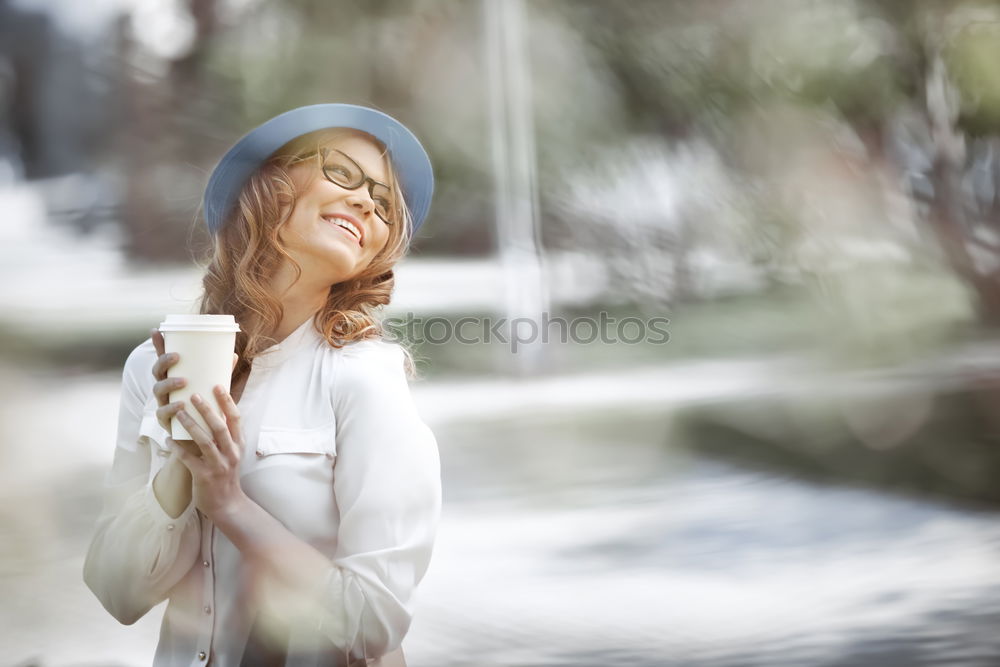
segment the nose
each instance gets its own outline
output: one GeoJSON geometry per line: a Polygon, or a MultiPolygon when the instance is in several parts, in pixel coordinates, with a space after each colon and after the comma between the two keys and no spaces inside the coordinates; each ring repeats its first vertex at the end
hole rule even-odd
{"type": "Polygon", "coordinates": [[[354,208],[369,214],[374,211],[374,205],[368,192],[363,188],[359,188],[358,190],[352,191],[348,194],[347,201],[348,205],[354,208]]]}

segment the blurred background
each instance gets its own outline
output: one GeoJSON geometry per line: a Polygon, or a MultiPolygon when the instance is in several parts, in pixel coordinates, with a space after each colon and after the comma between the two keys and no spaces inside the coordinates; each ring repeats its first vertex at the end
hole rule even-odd
{"type": "Polygon", "coordinates": [[[397,291],[385,317],[459,318],[669,318],[669,340],[473,344],[412,342],[420,374],[411,389],[441,448],[445,503],[440,536],[404,649],[411,665],[883,666],[1000,664],[1000,344],[1000,3],[968,0],[412,0],[0,0],[0,661],[3,665],[146,665],[153,659],[162,605],[131,627],[118,626],[81,582],[82,565],[113,453],[121,364],[166,313],[190,311],[200,291],[199,258],[209,242],[197,209],[208,174],[221,154],[248,129],[296,105],[335,101],[377,106],[411,126],[432,155],[438,186],[431,214],[397,273],[397,291]]]}

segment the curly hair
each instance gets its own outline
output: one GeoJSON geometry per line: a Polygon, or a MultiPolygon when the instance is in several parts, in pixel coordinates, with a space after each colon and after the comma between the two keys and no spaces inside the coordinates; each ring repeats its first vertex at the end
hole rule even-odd
{"type": "MultiPolygon", "coordinates": [[[[284,260],[290,262],[299,278],[303,272],[280,240],[279,232],[289,219],[297,199],[296,187],[289,170],[292,165],[316,157],[317,168],[310,178],[318,178],[322,147],[345,134],[359,135],[373,142],[386,157],[389,184],[396,197],[393,208],[397,211],[385,246],[362,272],[347,281],[331,285],[325,304],[315,318],[315,326],[331,346],[339,348],[349,343],[366,339],[382,339],[386,334],[374,310],[390,302],[395,280],[393,267],[406,253],[412,233],[411,213],[399,193],[398,178],[382,143],[368,134],[348,128],[334,128],[310,133],[296,138],[277,151],[257,169],[241,190],[236,206],[214,238],[205,272],[199,310],[203,314],[232,314],[240,325],[235,347],[239,358],[232,376],[233,383],[248,374],[253,359],[276,342],[268,333],[275,331],[283,316],[282,302],[268,290],[268,283],[284,260]]],[[[416,376],[412,353],[403,345],[407,375],[416,376]]]]}

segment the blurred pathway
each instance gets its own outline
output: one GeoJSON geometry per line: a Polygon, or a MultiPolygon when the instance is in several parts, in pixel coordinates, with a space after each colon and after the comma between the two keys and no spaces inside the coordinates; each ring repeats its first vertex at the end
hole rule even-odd
{"type": "MultiPolygon", "coordinates": [[[[811,665],[905,666],[931,664],[983,667],[1000,663],[1000,642],[993,631],[1000,618],[1000,526],[995,515],[743,471],[696,458],[669,446],[669,407],[686,402],[716,400],[765,391],[815,390],[831,378],[790,359],[688,362],[664,367],[533,380],[479,380],[415,383],[413,390],[419,409],[439,437],[445,486],[444,516],[432,566],[419,594],[418,615],[404,645],[412,666],[564,665],[636,665],[801,667],[811,665]]],[[[0,665],[145,665],[153,654],[162,606],[131,627],[121,627],[106,614],[80,580],[83,555],[100,502],[98,491],[112,453],[118,391],[117,373],[64,378],[30,375],[7,366],[0,375],[0,526],[0,665]]],[[[943,371],[997,357],[991,347],[974,347],[886,377],[847,374],[839,382],[926,382],[943,371]]]]}

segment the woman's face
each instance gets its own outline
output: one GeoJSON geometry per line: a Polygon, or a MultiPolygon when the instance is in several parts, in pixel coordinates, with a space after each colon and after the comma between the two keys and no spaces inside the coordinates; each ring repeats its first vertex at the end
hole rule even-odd
{"type": "MultiPolygon", "coordinates": [[[[294,165],[289,169],[299,195],[288,221],[280,230],[280,237],[287,250],[302,267],[302,279],[311,283],[320,282],[325,285],[332,285],[351,279],[365,269],[386,244],[389,237],[389,226],[375,214],[375,206],[366,183],[354,190],[349,190],[330,181],[319,170],[317,160],[309,159],[294,165]],[[342,225],[355,226],[361,235],[360,240],[342,225]]],[[[382,183],[388,183],[388,169],[382,150],[364,136],[346,135],[327,143],[327,149],[341,151],[357,163],[366,175],[382,183]]]]}

